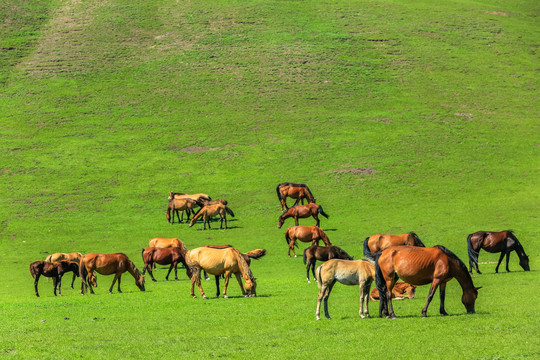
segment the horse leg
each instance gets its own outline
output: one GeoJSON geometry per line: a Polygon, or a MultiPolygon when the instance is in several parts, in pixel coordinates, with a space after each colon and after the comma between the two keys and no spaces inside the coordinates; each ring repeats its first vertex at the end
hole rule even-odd
{"type": "Polygon", "coordinates": [[[77,275],[76,272],[73,272],[73,276],[71,286],[72,289],[74,289],[74,282],[76,278],[77,275]]]}
{"type": "Polygon", "coordinates": [[[439,286],[439,281],[438,279],[434,279],[431,286],[430,290],[428,294],[427,301],[423,309],[422,310],[422,317],[427,317],[427,310],[430,303],[438,286],[439,286]]]}
{"type": "Polygon", "coordinates": [[[236,273],[235,276],[240,287],[243,295],[246,297],[247,297],[247,294],[245,290],[242,282],[242,278],[240,274],[238,273],[236,273]]]}
{"type": "Polygon", "coordinates": [[[109,289],[109,294],[112,294],[112,290],[117,280],[119,280],[119,273],[116,273],[112,283],[109,289]]]}
{"type": "Polygon", "coordinates": [[[316,283],[317,281],[317,277],[315,276],[315,272],[316,262],[317,260],[314,256],[311,260],[311,268],[313,277],[315,281],[316,283]]]}
{"type": "Polygon", "coordinates": [[[321,286],[321,288],[318,295],[316,311],[316,320],[320,320],[320,311],[321,303],[323,296],[326,291],[327,285],[323,283],[321,286]]]}
{"type": "Polygon", "coordinates": [[[209,280],[210,279],[207,274],[206,271],[203,270],[205,280],[209,280]]]}
{"type": "Polygon", "coordinates": [[[39,297],[38,288],[38,282],[41,275],[42,274],[38,273],[35,278],[34,285],[35,289],[35,293],[37,297],[39,297]]]}
{"type": "Polygon", "coordinates": [[[392,296],[393,288],[397,280],[397,275],[394,274],[393,278],[389,281],[385,281],[387,282],[387,298],[388,316],[393,319],[397,318],[393,310],[392,300],[392,296]]]}
{"type": "MultiPolygon", "coordinates": [[[[171,263],[171,265],[166,276],[166,281],[168,281],[168,279],[169,275],[173,268],[174,264],[175,263],[171,263]]],[[[176,280],[178,280],[177,278],[176,280]]]]}
{"type": "Polygon", "coordinates": [[[510,252],[509,250],[506,254],[506,271],[509,272],[510,272],[509,267],[509,260],[510,252]]]}
{"type": "Polygon", "coordinates": [[[203,297],[203,299],[208,299],[208,298],[204,292],[204,291],[201,284],[200,269],[198,269],[196,274],[192,276],[192,288],[191,292],[193,297],[196,298],[196,297],[193,292],[193,289],[194,281],[196,282],[203,297]],[[196,280],[193,280],[194,279],[196,280]]]}
{"type": "Polygon", "coordinates": [[[360,290],[360,307],[359,314],[361,318],[370,318],[369,310],[368,306],[369,298],[370,287],[371,283],[367,281],[362,281],[364,282],[360,282],[359,286],[360,290]]]}
{"type": "Polygon", "coordinates": [[[446,283],[444,282],[442,282],[439,287],[440,295],[440,314],[444,316],[447,316],[448,314],[445,310],[445,293],[446,283]]]}
{"type": "Polygon", "coordinates": [[[216,287],[216,294],[215,298],[219,298],[220,292],[220,288],[219,290],[220,285],[219,280],[220,276],[219,275],[215,275],[216,287]]]}
{"type": "Polygon", "coordinates": [[[294,245],[295,245],[296,238],[293,238],[290,243],[289,246],[289,257],[291,257],[290,255],[291,249],[295,258],[298,256],[295,253],[294,245]]]}
{"type": "MultiPolygon", "coordinates": [[[[501,252],[501,253],[498,263],[496,267],[495,272],[498,273],[498,270],[501,263],[506,253],[505,252],[501,252]]],[[[507,270],[508,272],[508,268],[507,266],[507,270]]]]}
{"type": "Polygon", "coordinates": [[[54,294],[56,297],[57,295],[57,290],[58,280],[58,276],[57,276],[53,278],[54,294]]]}
{"type": "Polygon", "coordinates": [[[316,226],[319,227],[320,223],[320,221],[317,214],[316,214],[314,216],[313,214],[313,218],[316,220],[316,226]]]}
{"type": "Polygon", "coordinates": [[[325,316],[327,319],[331,319],[331,318],[328,311],[328,301],[330,293],[332,289],[336,282],[336,280],[333,280],[331,284],[327,287],[327,289],[326,293],[324,297],[324,304],[325,316]]]}
{"type": "MultiPolygon", "coordinates": [[[[311,282],[309,278],[309,272],[311,265],[311,257],[307,262],[306,273],[307,271],[307,279],[308,283],[312,283],[311,282]]],[[[316,278],[315,279],[316,281],[316,278]]]]}
{"type": "Polygon", "coordinates": [[[175,276],[175,280],[177,281],[179,280],[177,274],[177,272],[178,262],[174,262],[176,263],[172,263],[174,264],[175,276]]]}
{"type": "Polygon", "coordinates": [[[61,291],[61,283],[63,275],[64,274],[62,274],[58,276],[58,295],[61,296],[62,296],[61,291]]]}
{"type": "Polygon", "coordinates": [[[227,222],[226,214],[224,214],[223,218],[225,222],[225,229],[228,229],[227,222]]]}
{"type": "Polygon", "coordinates": [[[296,214],[294,217],[295,221],[295,225],[298,226],[299,226],[298,220],[298,216],[296,214]]]}

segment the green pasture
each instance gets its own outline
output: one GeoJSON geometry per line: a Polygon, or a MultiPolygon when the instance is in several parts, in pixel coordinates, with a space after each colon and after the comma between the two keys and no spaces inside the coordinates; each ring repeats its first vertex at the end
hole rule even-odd
{"type": "MultiPolygon", "coordinates": [[[[305,358],[494,359],[539,359],[539,194],[538,58],[540,5],[537,1],[262,1],[23,0],[0,2],[0,359],[214,358],[301,359],[305,358]],[[397,320],[378,319],[378,303],[370,303],[371,319],[359,319],[359,289],[336,284],[329,301],[332,320],[314,320],[318,285],[307,283],[302,258],[288,258],[284,231],[293,221],[277,229],[280,208],[275,185],[286,181],[307,183],[330,218],[320,222],[332,242],[361,259],[363,239],[372,234],[416,232],[426,245],[445,245],[468,264],[466,238],[472,231],[513,229],[529,255],[531,272],[524,272],[512,252],[509,272],[494,273],[499,254],[480,253],[481,275],[473,275],[475,286],[480,286],[475,315],[466,315],[457,281],[448,283],[446,305],[449,317],[440,317],[438,292],[424,320],[421,315],[429,287],[418,288],[415,299],[394,302],[397,320]],[[71,274],[63,279],[63,297],[53,297],[52,281],[40,279],[40,298],[35,297],[28,265],[52,252],[124,252],[142,269],[141,251],[152,237],[179,237],[189,249],[208,244],[230,244],[242,251],[265,248],[268,255],[250,265],[258,283],[256,298],[243,298],[234,278],[229,285],[229,299],[192,299],[189,294],[190,283],[182,268],[179,281],[165,281],[166,266],[156,270],[157,283],[146,282],[146,292],[140,292],[129,274],[122,276],[122,294],[107,292],[113,277],[98,276],[96,295],[83,295],[69,287],[71,274]],[[202,231],[202,223],[168,225],[164,215],[170,190],[227,199],[236,216],[229,219],[229,230],[219,230],[219,222],[212,222],[212,230],[202,231]]],[[[215,293],[214,280],[202,283],[208,296],[215,293]]],[[[313,218],[300,223],[314,225],[313,218]]]]}

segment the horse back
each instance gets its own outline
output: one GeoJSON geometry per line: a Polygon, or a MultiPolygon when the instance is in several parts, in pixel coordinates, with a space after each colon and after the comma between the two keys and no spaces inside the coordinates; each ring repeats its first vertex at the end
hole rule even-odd
{"type": "MultiPolygon", "coordinates": [[[[392,246],[382,251],[378,261],[379,267],[387,279],[392,278],[393,273],[397,274],[402,280],[413,285],[422,285],[432,283],[434,276],[438,276],[449,271],[448,259],[440,249],[436,247],[425,248],[413,246],[392,246]]],[[[448,279],[444,275],[441,279],[448,279]]]]}

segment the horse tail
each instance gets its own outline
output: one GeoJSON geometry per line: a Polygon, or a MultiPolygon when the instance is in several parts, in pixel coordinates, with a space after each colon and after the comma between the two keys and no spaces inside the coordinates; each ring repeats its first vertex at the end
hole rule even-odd
{"type": "Polygon", "coordinates": [[[425,246],[416,233],[412,232],[408,233],[413,237],[414,241],[414,245],[420,247],[425,247],[425,246]]]}
{"type": "Polygon", "coordinates": [[[317,268],[316,273],[316,278],[318,287],[321,288],[322,285],[321,274],[323,264],[322,264],[317,268]]]}
{"type": "Polygon", "coordinates": [[[379,259],[381,254],[380,253],[375,256],[375,281],[377,289],[379,293],[379,299],[380,303],[379,308],[379,316],[382,317],[383,310],[386,309],[386,312],[388,312],[388,302],[387,304],[388,298],[387,293],[388,289],[381,269],[379,265],[379,259]]]}
{"type": "Polygon", "coordinates": [[[80,261],[79,272],[79,277],[81,278],[81,282],[84,284],[86,284],[87,279],[88,275],[88,271],[86,267],[86,261],[84,256],[83,256],[80,261]]]}
{"type": "Polygon", "coordinates": [[[471,241],[473,234],[469,234],[467,238],[468,254],[470,262],[471,260],[474,264],[478,264],[478,258],[479,252],[476,252],[473,247],[472,245],[472,241],[471,241]]]}
{"type": "Polygon", "coordinates": [[[319,205],[318,210],[317,209],[318,213],[319,213],[324,216],[324,217],[329,218],[329,215],[325,213],[322,207],[322,206],[319,205]]]}
{"type": "Polygon", "coordinates": [[[234,213],[229,207],[225,206],[225,209],[227,213],[233,217],[235,216],[234,213]]]}
{"type": "Polygon", "coordinates": [[[363,245],[363,249],[364,257],[369,261],[374,262],[376,259],[376,254],[372,252],[371,251],[369,248],[369,243],[368,245],[369,239],[369,237],[367,237],[364,242],[363,245]]]}
{"type": "Polygon", "coordinates": [[[281,188],[283,184],[279,184],[278,186],[277,184],[276,190],[278,198],[278,200],[282,201],[280,200],[282,200],[282,196],[280,191],[280,187],[281,188]]]}
{"type": "Polygon", "coordinates": [[[287,229],[285,234],[285,238],[288,245],[290,244],[291,239],[289,235],[289,229],[287,229]]]}
{"type": "Polygon", "coordinates": [[[266,249],[258,249],[245,253],[248,257],[253,259],[257,260],[266,255],[266,249]]]}
{"type": "Polygon", "coordinates": [[[307,263],[307,257],[306,253],[309,248],[309,247],[305,249],[303,255],[303,262],[305,266],[307,263]]]}

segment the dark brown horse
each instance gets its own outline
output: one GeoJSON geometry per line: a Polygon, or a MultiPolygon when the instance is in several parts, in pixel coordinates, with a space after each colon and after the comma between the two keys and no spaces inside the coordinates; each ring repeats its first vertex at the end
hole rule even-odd
{"type": "Polygon", "coordinates": [[[515,251],[519,258],[519,265],[526,271],[530,271],[529,263],[529,259],[524,250],[521,244],[514,234],[512,230],[506,230],[508,231],[494,232],[479,231],[469,235],[467,239],[469,259],[469,270],[472,274],[473,267],[479,275],[481,273],[478,266],[478,259],[480,248],[490,253],[501,253],[495,272],[497,273],[500,265],[505,255],[506,255],[506,271],[510,273],[509,266],[509,260],[510,252],[515,251]]]}
{"type": "Polygon", "coordinates": [[[103,275],[115,275],[109,291],[112,295],[112,290],[115,283],[118,279],[118,293],[122,292],[120,288],[122,274],[127,271],[134,277],[136,286],[142,291],[145,291],[145,282],[144,275],[141,274],[135,265],[125,254],[121,253],[106,254],[98,253],[91,253],[83,256],[80,263],[81,290],[81,294],[84,294],[88,286],[90,287],[90,291],[93,295],[94,293],[91,282],[89,283],[86,279],[91,277],[95,271],[103,275]]]}
{"type": "Polygon", "coordinates": [[[379,234],[373,235],[367,238],[364,242],[364,257],[369,260],[374,261],[376,254],[387,248],[391,246],[406,245],[412,246],[425,247],[425,246],[419,238],[416,233],[410,231],[409,233],[397,235],[383,234],[379,234]]]}
{"type": "MultiPolygon", "coordinates": [[[[406,283],[401,281],[397,281],[394,286],[392,290],[392,298],[398,300],[407,298],[412,299],[415,297],[415,290],[417,286],[406,283]]],[[[379,301],[379,293],[377,288],[373,288],[370,294],[370,299],[374,301],[379,301]]]]}
{"type": "Polygon", "coordinates": [[[154,264],[165,265],[171,265],[166,276],[166,281],[173,268],[175,272],[175,280],[179,280],[177,274],[177,269],[178,263],[183,264],[186,269],[187,278],[191,278],[191,272],[185,261],[185,255],[187,251],[187,248],[175,247],[164,248],[150,247],[142,250],[142,256],[144,263],[143,276],[147,269],[151,277],[152,281],[157,282],[153,276],[152,269],[154,264]]]}
{"type": "Polygon", "coordinates": [[[379,317],[388,316],[392,318],[396,318],[392,304],[392,290],[398,278],[412,285],[418,286],[432,283],[426,303],[422,311],[422,317],[426,317],[428,307],[438,287],[440,288],[440,314],[448,315],[444,307],[446,283],[455,277],[463,289],[462,302],[468,314],[476,312],[474,307],[478,292],[464,263],[453,253],[445,247],[438,245],[433,247],[426,248],[411,246],[393,246],[384,250],[377,256],[375,264],[376,272],[376,282],[380,297],[379,317]]]}
{"type": "Polygon", "coordinates": [[[282,212],[289,208],[286,203],[287,196],[296,200],[293,206],[299,204],[299,200],[303,205],[305,199],[310,203],[315,203],[316,201],[307,185],[303,184],[289,183],[288,182],[279,184],[276,189],[278,198],[281,204],[282,212]]]}
{"type": "MultiPolygon", "coordinates": [[[[38,284],[40,276],[43,275],[43,276],[53,278],[54,291],[54,295],[57,296],[57,287],[58,289],[58,295],[62,296],[61,291],[61,281],[64,274],[71,271],[75,274],[79,274],[79,267],[78,263],[69,261],[50,262],[46,261],[37,261],[32,263],[31,262],[29,269],[31,274],[34,279],[35,294],[39,298],[38,288],[38,284]]],[[[73,289],[73,282],[72,287],[73,289]]]]}
{"type": "Polygon", "coordinates": [[[304,242],[310,242],[314,245],[319,245],[319,241],[322,240],[327,247],[332,245],[328,238],[326,234],[322,229],[317,226],[293,226],[295,227],[290,227],[286,230],[285,237],[288,244],[289,249],[288,254],[290,258],[291,249],[295,258],[297,257],[294,250],[294,246],[296,245],[296,240],[304,242]]]}
{"type": "Polygon", "coordinates": [[[305,265],[307,265],[306,269],[307,271],[307,280],[310,284],[309,273],[309,269],[311,268],[314,280],[317,280],[315,273],[316,260],[323,261],[327,261],[331,259],[336,259],[353,260],[353,258],[346,252],[338,246],[328,246],[324,247],[316,245],[312,245],[304,250],[303,261],[305,265]]]}
{"type": "Polygon", "coordinates": [[[311,216],[316,220],[316,226],[319,226],[320,222],[318,216],[320,214],[329,219],[329,215],[324,212],[322,206],[314,203],[311,203],[306,205],[297,205],[290,208],[279,217],[278,224],[278,228],[281,228],[285,220],[290,217],[293,217],[295,221],[295,225],[298,226],[298,218],[307,218],[311,216]]]}

